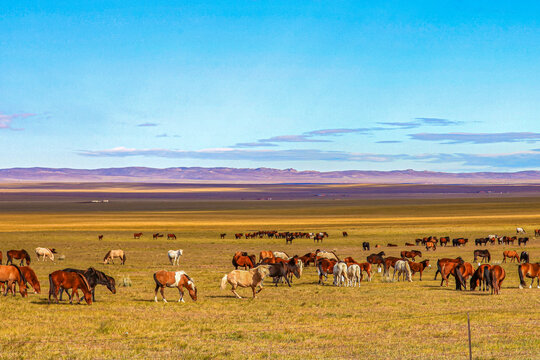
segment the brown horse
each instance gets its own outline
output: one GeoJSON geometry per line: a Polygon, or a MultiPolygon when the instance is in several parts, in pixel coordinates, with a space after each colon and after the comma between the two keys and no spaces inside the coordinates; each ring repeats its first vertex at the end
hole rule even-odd
{"type": "MultiPolygon", "coordinates": [[[[34,291],[34,294],[39,294],[41,293],[40,284],[38,279],[35,273],[30,267],[24,266],[23,267],[19,267],[27,283],[29,283],[32,287],[34,291]]],[[[7,290],[9,292],[15,293],[15,283],[13,283],[12,288],[7,290]]],[[[5,283],[1,283],[2,291],[4,290],[5,283]]]]}
{"type": "Polygon", "coordinates": [[[316,254],[314,253],[308,253],[298,258],[303,262],[303,263],[306,267],[307,266],[311,263],[315,263],[316,258],[316,254]]]}
{"type": "Polygon", "coordinates": [[[104,235],[100,234],[102,235],[98,235],[98,240],[103,240],[104,235]]]}
{"type": "Polygon", "coordinates": [[[532,279],[530,287],[531,289],[535,278],[537,279],[537,288],[540,288],[540,263],[524,263],[518,266],[518,274],[520,279],[520,283],[519,288],[522,289],[526,286],[524,276],[532,279]]]}
{"type": "Polygon", "coordinates": [[[234,270],[227,274],[222,277],[220,286],[222,290],[226,288],[228,282],[232,287],[231,291],[238,298],[242,298],[236,291],[237,287],[251,287],[253,292],[253,298],[256,298],[256,294],[263,290],[262,283],[265,277],[269,275],[269,266],[265,265],[262,265],[255,268],[248,270],[234,270]],[[255,290],[259,287],[259,290],[255,290]]]}
{"type": "Polygon", "coordinates": [[[367,256],[367,262],[373,265],[377,265],[378,269],[379,273],[381,265],[384,266],[384,260],[383,256],[385,256],[385,255],[384,251],[381,251],[381,252],[367,256]]]}
{"type": "Polygon", "coordinates": [[[395,267],[396,262],[403,259],[395,257],[386,257],[384,260],[384,274],[388,276],[389,276],[389,271],[391,267],[395,267]]]}
{"type": "Polygon", "coordinates": [[[390,243],[389,244],[388,242],[387,247],[397,247],[398,245],[390,243]]]}
{"type": "Polygon", "coordinates": [[[176,287],[180,293],[180,297],[178,302],[184,302],[183,297],[184,294],[183,289],[187,289],[191,297],[195,302],[197,299],[197,290],[194,283],[193,279],[188,276],[184,271],[171,272],[171,271],[160,270],[153,275],[154,280],[156,285],[155,290],[155,302],[158,302],[157,295],[159,289],[163,300],[166,304],[167,301],[164,296],[164,287],[176,287]]]}
{"type": "Polygon", "coordinates": [[[134,239],[140,239],[143,234],[142,232],[140,233],[134,233],[133,236],[134,239]]]}
{"type": "Polygon", "coordinates": [[[337,262],[337,260],[331,259],[326,259],[322,258],[324,259],[319,259],[316,263],[319,279],[319,280],[318,284],[323,285],[325,280],[326,282],[328,274],[333,274],[333,270],[335,265],[337,262]],[[324,276],[324,281],[323,279],[324,276]]]}
{"type": "Polygon", "coordinates": [[[12,290],[15,297],[15,283],[19,284],[19,291],[22,297],[27,297],[26,280],[24,275],[18,266],[14,265],[0,265],[0,283],[7,283],[7,287],[5,291],[4,296],[6,296],[9,289],[13,289],[12,290]]]}
{"type": "Polygon", "coordinates": [[[505,278],[506,274],[505,270],[499,265],[494,265],[489,269],[485,267],[484,273],[484,277],[488,285],[491,286],[491,294],[499,295],[502,283],[505,278]]]}
{"type": "Polygon", "coordinates": [[[465,262],[459,266],[459,270],[464,280],[463,287],[466,291],[466,281],[471,277],[472,277],[475,271],[473,265],[467,262],[465,262]]]}
{"type": "Polygon", "coordinates": [[[402,258],[410,258],[413,262],[415,259],[415,257],[422,257],[422,255],[421,251],[416,250],[408,251],[404,251],[406,250],[400,252],[400,254],[402,258]]]}
{"type": "Polygon", "coordinates": [[[250,269],[255,267],[256,259],[255,255],[250,255],[249,256],[247,252],[236,252],[233,257],[232,262],[232,263],[236,270],[239,267],[244,267],[245,270],[249,268],[250,269]]]}
{"type": "Polygon", "coordinates": [[[510,262],[514,262],[515,259],[518,263],[520,262],[518,253],[516,251],[508,250],[503,252],[503,257],[504,257],[502,262],[505,263],[507,258],[510,258],[510,262]]]}
{"type": "Polygon", "coordinates": [[[83,292],[85,301],[88,305],[92,304],[92,294],[91,289],[86,279],[82,274],[75,272],[68,272],[61,270],[57,270],[49,275],[49,286],[50,284],[48,302],[51,303],[51,297],[53,294],[57,304],[59,303],[58,297],[58,293],[61,287],[65,290],[72,289],[71,296],[68,291],[65,292],[69,295],[70,304],[73,304],[73,295],[77,296],[78,304],[81,300],[78,293],[78,288],[83,292]]]}
{"type": "Polygon", "coordinates": [[[31,260],[30,256],[26,250],[22,249],[23,250],[9,250],[7,253],[7,258],[6,265],[8,265],[13,263],[13,259],[21,260],[19,266],[23,266],[24,264],[25,259],[26,261],[26,266],[30,265],[31,260]]]}
{"type": "Polygon", "coordinates": [[[361,282],[363,278],[363,274],[364,270],[366,272],[368,277],[368,281],[371,281],[372,277],[372,273],[371,270],[372,266],[370,262],[363,263],[359,263],[355,261],[352,257],[348,257],[342,260],[349,266],[353,264],[359,265],[361,273],[360,278],[361,282]]]}
{"type": "Polygon", "coordinates": [[[480,265],[471,278],[470,283],[470,290],[473,291],[477,288],[475,287],[480,287],[480,290],[485,291],[489,290],[489,285],[484,277],[485,272],[485,268],[491,269],[491,265],[487,264],[483,264],[481,265],[480,265]]]}
{"type": "Polygon", "coordinates": [[[428,259],[427,259],[418,263],[409,261],[409,264],[413,277],[415,273],[419,272],[420,274],[420,282],[422,279],[422,274],[425,269],[431,266],[428,259]]]}
{"type": "Polygon", "coordinates": [[[430,249],[434,251],[436,250],[436,243],[434,242],[429,241],[425,243],[426,251],[429,251],[430,249]]]}
{"type": "Polygon", "coordinates": [[[263,259],[270,258],[274,258],[274,255],[272,251],[261,251],[259,255],[259,261],[260,263],[263,259]]]}
{"type": "Polygon", "coordinates": [[[175,234],[174,233],[170,233],[168,234],[167,235],[167,240],[171,240],[172,239],[176,240],[177,238],[175,234]]]}
{"type": "Polygon", "coordinates": [[[441,273],[442,266],[447,263],[451,263],[450,262],[454,263],[458,263],[462,264],[464,262],[461,257],[459,257],[455,259],[447,258],[443,258],[438,260],[437,263],[437,270],[435,274],[434,280],[438,279],[437,278],[437,274],[441,273]]]}
{"type": "Polygon", "coordinates": [[[411,246],[409,247],[413,246],[417,246],[415,244],[406,242],[405,245],[406,246],[411,246]]]}
{"type": "Polygon", "coordinates": [[[449,275],[454,275],[456,282],[456,290],[461,290],[461,288],[465,286],[465,280],[464,280],[460,270],[460,263],[451,262],[447,262],[442,264],[440,273],[441,273],[442,278],[440,286],[443,286],[443,283],[446,282],[446,287],[448,287],[448,281],[449,275]]]}

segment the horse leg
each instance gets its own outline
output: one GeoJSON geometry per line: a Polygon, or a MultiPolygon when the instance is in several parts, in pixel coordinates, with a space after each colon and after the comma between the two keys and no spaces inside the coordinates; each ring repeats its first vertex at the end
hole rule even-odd
{"type": "Polygon", "coordinates": [[[165,299],[164,292],[164,286],[160,287],[160,292],[162,296],[163,302],[167,303],[167,300],[165,299]]]}
{"type": "Polygon", "coordinates": [[[289,287],[291,287],[291,284],[287,276],[285,276],[285,279],[289,287]]]}
{"type": "Polygon", "coordinates": [[[183,299],[184,292],[182,290],[180,286],[178,286],[179,294],[180,292],[180,297],[178,301],[179,302],[180,302],[184,303],[185,301],[183,299]]]}
{"type": "Polygon", "coordinates": [[[231,290],[236,297],[240,299],[242,298],[236,291],[237,285],[235,284],[231,284],[232,286],[231,290]]]}
{"type": "Polygon", "coordinates": [[[157,283],[156,285],[155,290],[155,302],[158,302],[157,298],[157,294],[160,287],[157,283]]]}

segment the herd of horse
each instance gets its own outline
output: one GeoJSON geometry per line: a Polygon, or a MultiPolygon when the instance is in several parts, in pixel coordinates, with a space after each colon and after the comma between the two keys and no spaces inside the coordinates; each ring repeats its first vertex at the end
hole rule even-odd
{"type": "MultiPolygon", "coordinates": [[[[292,286],[294,278],[301,278],[304,268],[314,264],[318,278],[318,284],[325,285],[329,275],[333,275],[333,285],[337,286],[360,287],[366,273],[368,281],[372,281],[374,267],[384,278],[390,281],[390,272],[393,267],[392,280],[412,282],[414,274],[418,273],[421,281],[423,272],[431,267],[429,258],[416,263],[416,258],[422,258],[422,252],[418,250],[404,250],[400,252],[400,257],[388,256],[382,251],[368,255],[365,262],[359,262],[351,257],[340,259],[336,252],[318,249],[300,256],[296,255],[290,256],[285,252],[264,250],[257,256],[244,251],[238,251],[233,255],[232,264],[235,269],[221,277],[220,288],[225,289],[230,283],[232,292],[237,298],[241,298],[236,289],[251,287],[254,299],[263,288],[263,282],[266,277],[271,277],[276,288],[280,283],[292,286]]],[[[464,261],[461,257],[437,259],[437,268],[434,279],[441,273],[441,286],[449,284],[449,278],[454,277],[457,290],[466,290],[469,282],[469,289],[487,291],[491,290],[491,294],[500,294],[502,284],[506,276],[506,270],[497,264],[490,264],[492,258],[489,249],[475,249],[473,253],[473,263],[478,263],[477,270],[471,263],[464,261]]],[[[105,285],[114,295],[116,291],[115,278],[91,267],[85,270],[68,268],[49,273],[49,292],[48,303],[53,298],[56,303],[62,300],[63,291],[67,293],[71,304],[75,298],[79,304],[82,300],[79,294],[80,290],[86,303],[90,305],[95,299],[95,289],[97,285],[105,285]]],[[[30,268],[31,258],[28,252],[24,249],[8,251],[6,265],[2,265],[2,252],[0,252],[0,285],[5,296],[10,292],[15,295],[17,286],[22,297],[27,297],[27,283],[38,295],[41,291],[40,283],[34,271],[30,268]],[[14,264],[15,259],[19,261],[18,265],[14,264]]],[[[187,290],[192,300],[197,301],[197,291],[194,280],[183,271],[170,271],[162,270],[153,274],[155,285],[155,301],[160,290],[163,301],[167,303],[164,293],[166,287],[178,289],[180,295],[179,302],[183,302],[184,291],[187,290]]],[[[540,263],[531,263],[528,251],[523,251],[519,254],[513,250],[504,250],[501,263],[514,262],[518,263],[519,289],[525,288],[525,278],[531,278],[530,289],[537,280],[537,287],[540,288],[540,263]]],[[[427,250],[436,248],[437,244],[445,246],[450,240],[449,236],[441,237],[431,236],[416,240],[416,244],[425,245],[427,250]]],[[[311,237],[313,233],[261,231],[248,235],[272,237],[311,237]]],[[[107,251],[102,264],[114,263],[116,257],[123,266],[126,260],[125,252],[120,249],[107,251]]],[[[34,250],[38,261],[55,260],[56,249],[39,247],[34,250]]],[[[184,250],[168,250],[167,255],[171,265],[178,265],[184,250]]],[[[499,239],[505,244],[511,244],[511,238],[492,235],[485,238],[492,244],[499,239]]],[[[458,238],[451,242],[457,246],[463,246],[469,241],[465,238],[458,238]]],[[[370,249],[370,242],[364,242],[362,247],[365,251],[370,249]]],[[[140,238],[142,232],[133,235],[140,238]]],[[[327,237],[326,233],[315,234],[327,237]]],[[[343,231],[343,236],[348,237],[347,233],[343,231]]],[[[243,237],[247,234],[235,234],[243,237]]],[[[414,245],[406,242],[406,246],[414,245]]]]}

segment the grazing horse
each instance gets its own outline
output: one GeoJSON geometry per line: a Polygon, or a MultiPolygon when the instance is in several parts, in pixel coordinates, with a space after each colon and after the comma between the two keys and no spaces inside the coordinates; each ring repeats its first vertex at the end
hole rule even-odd
{"type": "Polygon", "coordinates": [[[328,273],[333,273],[334,266],[337,262],[337,260],[329,259],[321,259],[316,262],[316,263],[319,280],[318,284],[323,285],[324,285],[324,283],[327,279],[328,273]],[[325,280],[323,281],[323,276],[325,280]]]}
{"type": "Polygon", "coordinates": [[[482,258],[482,262],[484,262],[489,263],[491,260],[491,256],[489,250],[485,249],[487,250],[475,250],[473,254],[474,254],[474,262],[477,262],[478,257],[482,258]]]}
{"type": "Polygon", "coordinates": [[[334,279],[333,284],[338,287],[344,285],[344,286],[348,286],[348,282],[349,282],[347,270],[348,268],[346,263],[340,261],[335,264],[333,268],[333,273],[334,279]]]}
{"type": "Polygon", "coordinates": [[[102,235],[98,235],[98,240],[103,240],[104,235],[100,234],[102,235]]]}
{"type": "Polygon", "coordinates": [[[183,254],[183,250],[181,249],[177,249],[179,250],[169,250],[167,254],[171,265],[179,265],[180,256],[184,255],[183,254]]]}
{"type": "Polygon", "coordinates": [[[406,260],[397,260],[394,266],[394,271],[392,281],[394,281],[396,272],[398,273],[398,282],[400,277],[402,274],[403,276],[403,281],[405,281],[405,275],[406,277],[407,281],[412,282],[412,274],[410,266],[408,261],[406,260]]]}
{"type": "Polygon", "coordinates": [[[176,287],[180,293],[180,297],[178,302],[185,302],[183,299],[184,294],[183,289],[187,289],[189,294],[191,298],[195,301],[197,300],[197,289],[192,278],[187,275],[184,271],[178,271],[174,272],[170,271],[161,270],[153,274],[153,277],[156,285],[155,290],[155,302],[158,302],[157,295],[159,289],[163,300],[166,304],[167,302],[164,296],[164,287],[176,287]]]}
{"type": "Polygon", "coordinates": [[[9,250],[7,253],[7,258],[6,265],[12,264],[13,263],[13,259],[21,260],[19,266],[23,266],[24,265],[24,261],[26,261],[26,265],[29,266],[31,261],[31,260],[30,256],[26,250],[22,249],[23,250],[9,250]]]}
{"type": "Polygon", "coordinates": [[[475,287],[480,287],[480,290],[485,291],[489,290],[489,285],[484,277],[485,272],[485,268],[491,268],[491,264],[483,264],[478,267],[478,268],[474,273],[470,280],[470,290],[473,291],[477,288],[475,287]]]}
{"type": "Polygon", "coordinates": [[[291,283],[289,278],[291,274],[297,277],[295,278],[300,278],[301,274],[301,267],[296,262],[296,258],[291,258],[289,261],[279,262],[270,265],[268,269],[270,270],[268,275],[274,279],[275,286],[277,287],[280,280],[284,279],[290,288],[291,287],[291,283]]]}
{"type": "Polygon", "coordinates": [[[343,231],[342,234],[343,237],[348,237],[348,233],[345,231],[343,231]]]}
{"type": "Polygon", "coordinates": [[[416,250],[408,251],[404,251],[406,250],[400,252],[400,254],[402,258],[409,258],[415,261],[415,257],[422,257],[422,255],[421,251],[416,250]]]}
{"type": "Polygon", "coordinates": [[[306,267],[307,266],[311,263],[315,263],[316,257],[315,253],[308,253],[298,258],[303,262],[303,263],[306,267]]]}
{"type": "Polygon", "coordinates": [[[236,270],[239,267],[244,267],[244,269],[250,269],[255,267],[256,259],[255,255],[250,255],[249,256],[247,252],[236,252],[233,257],[232,262],[232,263],[236,270]]]}
{"type": "Polygon", "coordinates": [[[520,233],[524,234],[527,232],[521,227],[517,227],[516,230],[516,234],[520,234],[520,233]]]}
{"type": "Polygon", "coordinates": [[[415,244],[406,242],[405,245],[406,246],[417,246],[415,244]]]}
{"type": "Polygon", "coordinates": [[[134,233],[133,236],[134,239],[140,239],[143,234],[142,232],[140,233],[134,233]]]}
{"type": "Polygon", "coordinates": [[[387,247],[397,247],[398,245],[390,243],[389,244],[388,242],[387,247]]]}
{"type": "Polygon", "coordinates": [[[409,262],[409,264],[413,277],[415,273],[419,272],[420,274],[420,282],[422,279],[422,274],[423,272],[426,268],[430,268],[431,266],[428,259],[427,259],[418,263],[414,262],[409,262]]]}
{"type": "Polygon", "coordinates": [[[443,286],[443,283],[446,282],[446,287],[448,287],[448,279],[449,275],[454,275],[456,282],[456,290],[461,290],[462,287],[465,288],[465,281],[460,270],[460,264],[452,262],[447,262],[442,265],[441,270],[441,274],[442,278],[440,286],[443,286]]]}
{"type": "Polygon", "coordinates": [[[537,288],[540,288],[540,263],[525,263],[518,265],[518,273],[520,282],[519,288],[522,289],[526,286],[524,276],[532,279],[530,287],[531,289],[535,278],[537,279],[537,288]]]}
{"type": "Polygon", "coordinates": [[[385,256],[385,252],[383,251],[382,251],[377,254],[372,254],[370,255],[366,258],[368,263],[375,265],[378,265],[379,273],[381,265],[384,266],[384,260],[383,256],[385,256]]]}
{"type": "Polygon", "coordinates": [[[110,250],[105,256],[103,262],[104,264],[108,264],[110,260],[114,265],[114,258],[120,258],[122,266],[123,265],[124,265],[126,260],[126,256],[123,250],[119,249],[115,249],[117,250],[110,250]]]}
{"type": "Polygon", "coordinates": [[[253,294],[253,298],[256,298],[256,294],[263,290],[262,283],[265,277],[269,275],[270,271],[268,265],[262,265],[255,268],[248,270],[234,270],[227,274],[222,277],[220,286],[223,291],[226,287],[227,283],[231,284],[232,288],[231,290],[237,298],[242,298],[236,291],[237,287],[251,287],[253,294]],[[257,291],[257,287],[261,288],[257,291]]]}
{"type": "Polygon", "coordinates": [[[434,280],[438,279],[437,278],[437,274],[441,273],[442,266],[447,263],[456,263],[463,264],[464,261],[463,261],[461,257],[459,257],[455,259],[445,258],[439,259],[437,262],[437,270],[435,274],[434,280]]]}
{"type": "Polygon", "coordinates": [[[491,294],[499,295],[502,283],[505,278],[506,274],[505,270],[499,265],[493,265],[490,269],[486,268],[484,270],[484,277],[486,281],[491,288],[491,294]]]}
{"type": "Polygon", "coordinates": [[[368,242],[363,242],[362,244],[364,252],[365,251],[369,251],[370,249],[370,243],[368,242]]]}
{"type": "Polygon", "coordinates": [[[530,262],[529,253],[525,251],[522,251],[520,255],[520,262],[524,262],[526,263],[530,262]]]}
{"type": "Polygon", "coordinates": [[[226,235],[226,233],[221,233],[220,236],[221,239],[225,239],[226,235]]]}
{"type": "Polygon", "coordinates": [[[172,239],[176,240],[177,238],[175,234],[174,233],[170,233],[168,234],[167,235],[167,240],[171,240],[172,239]]]}
{"type": "Polygon", "coordinates": [[[159,238],[165,236],[162,234],[158,233],[154,233],[153,235],[153,239],[155,240],[159,238]]]}
{"type": "Polygon", "coordinates": [[[440,240],[439,238],[440,246],[443,246],[444,244],[445,248],[450,240],[449,236],[445,236],[447,237],[441,237],[440,240]]]}
{"type": "Polygon", "coordinates": [[[429,241],[425,243],[426,251],[429,251],[430,249],[434,251],[436,250],[436,243],[434,242],[429,241]]]}
{"type": "MultiPolygon", "coordinates": [[[[111,293],[116,294],[115,279],[96,269],[91,267],[86,270],[82,270],[70,268],[63,269],[62,271],[67,272],[73,272],[78,273],[84,276],[87,281],[92,294],[92,301],[95,302],[95,289],[97,285],[105,285],[111,293]]],[[[64,289],[60,288],[60,300],[61,302],[64,289]]]]}
{"type": "Polygon", "coordinates": [[[56,252],[57,251],[53,248],[49,248],[37,247],[35,250],[35,252],[37,256],[38,261],[40,260],[40,256],[42,256],[42,259],[44,262],[46,257],[50,259],[50,260],[54,262],[54,255],[56,252]]]}
{"type": "Polygon", "coordinates": [[[58,296],[59,289],[69,290],[67,289],[72,289],[71,296],[68,291],[65,292],[69,295],[70,304],[73,304],[73,295],[77,296],[78,304],[81,300],[78,293],[78,288],[83,292],[85,301],[88,305],[92,304],[92,294],[91,289],[85,277],[81,273],[58,270],[49,275],[49,286],[50,284],[48,302],[51,303],[51,297],[53,294],[57,304],[59,303],[58,296]]]}
{"type": "Polygon", "coordinates": [[[350,266],[354,264],[359,266],[360,270],[360,282],[363,278],[363,273],[361,272],[365,271],[367,273],[368,277],[368,281],[371,281],[372,274],[371,273],[371,263],[368,262],[364,263],[359,263],[355,261],[352,257],[348,257],[342,260],[348,265],[346,266],[350,266]]]}
{"type": "Polygon", "coordinates": [[[515,259],[518,262],[520,262],[520,258],[517,252],[516,251],[508,250],[507,250],[503,252],[503,261],[501,262],[505,263],[507,258],[510,258],[510,262],[514,262],[515,259]]]}
{"type": "Polygon", "coordinates": [[[389,278],[389,271],[391,267],[395,267],[395,265],[397,261],[402,260],[401,258],[393,257],[386,257],[384,260],[384,275],[388,276],[389,278]]]}
{"type": "Polygon", "coordinates": [[[290,256],[284,252],[280,252],[276,251],[277,252],[273,252],[273,256],[279,258],[281,258],[285,260],[289,260],[290,258],[290,256]]]}
{"type": "MultiPolygon", "coordinates": [[[[41,292],[40,284],[38,279],[35,273],[30,267],[26,266],[23,266],[19,268],[24,277],[25,281],[31,285],[34,291],[34,294],[40,294],[41,292]]],[[[12,288],[7,290],[12,293],[15,294],[15,283],[13,283],[12,288]]],[[[3,291],[5,283],[1,283],[2,289],[3,291]]]]}
{"type": "Polygon", "coordinates": [[[19,267],[15,265],[0,265],[0,283],[8,283],[5,291],[4,296],[6,296],[9,289],[13,290],[13,294],[15,297],[15,291],[14,291],[16,282],[19,286],[19,291],[22,297],[26,297],[27,295],[26,283],[27,281],[24,275],[19,267]]]}

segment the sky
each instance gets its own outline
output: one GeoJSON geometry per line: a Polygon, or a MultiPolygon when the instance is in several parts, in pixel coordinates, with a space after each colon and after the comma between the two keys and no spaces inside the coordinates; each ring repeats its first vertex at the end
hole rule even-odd
{"type": "Polygon", "coordinates": [[[389,170],[406,169],[457,172],[540,170],[540,27],[540,2],[456,1],[209,1],[203,2],[97,1],[0,1],[0,164],[0,168],[22,167],[93,168],[137,166],[160,167],[262,167],[325,171],[344,170],[389,170]]]}

